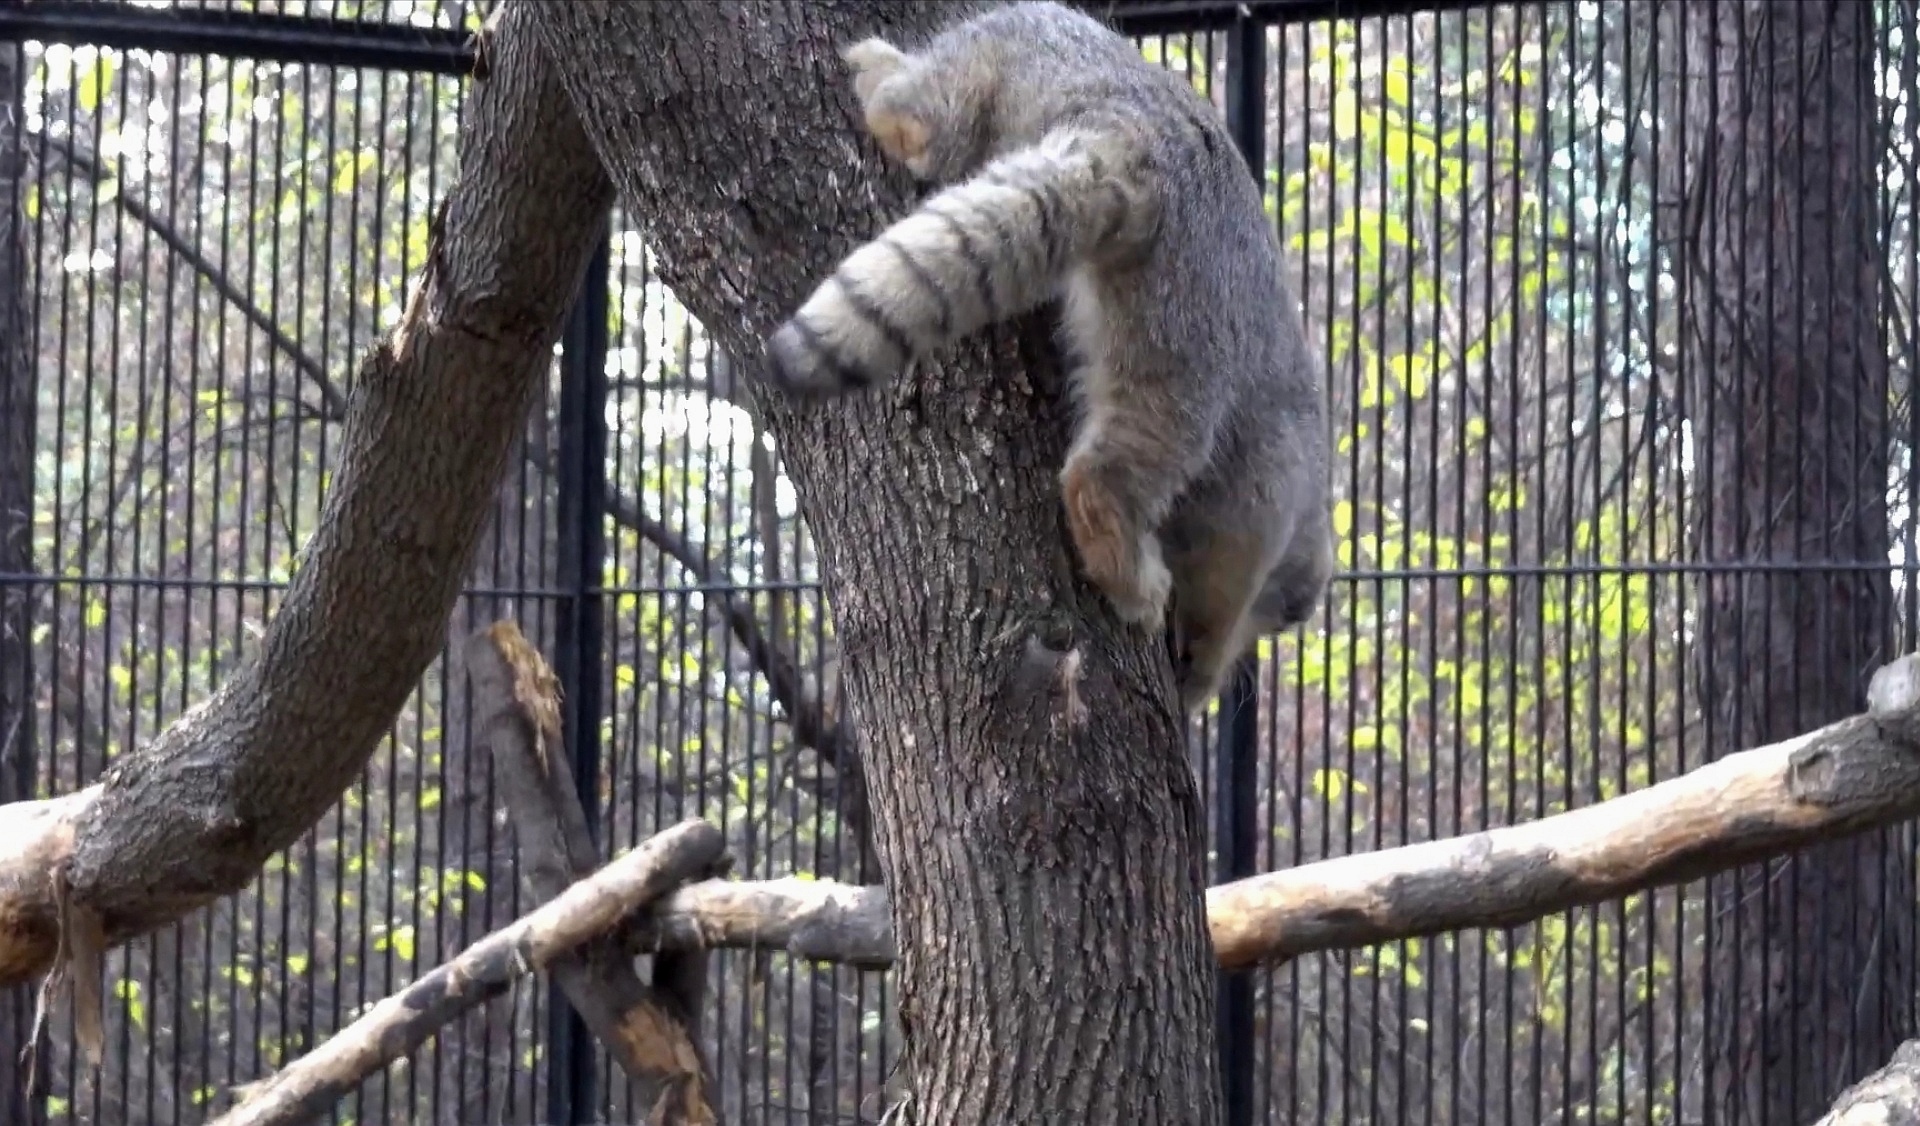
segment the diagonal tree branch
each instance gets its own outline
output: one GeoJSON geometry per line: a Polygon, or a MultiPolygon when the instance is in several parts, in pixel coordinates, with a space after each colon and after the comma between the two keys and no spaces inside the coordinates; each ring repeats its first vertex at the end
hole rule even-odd
{"type": "MultiPolygon", "coordinates": [[[[469,637],[466,666],[481,707],[478,727],[486,733],[518,842],[522,880],[536,903],[561,900],[576,881],[590,879],[599,860],[562,742],[558,680],[514,624],[502,621],[469,637]]],[[[648,1120],[677,1125],[718,1122],[707,1066],[691,1029],[701,999],[646,985],[611,933],[555,958],[549,970],[589,1029],[638,1086],[641,1104],[653,1109],[648,1120]]],[[[688,960],[697,962],[699,985],[704,985],[704,953],[695,951],[688,960]]],[[[697,879],[714,873],[694,868],[681,873],[681,879],[697,879]]]]}
{"type": "MultiPolygon", "coordinates": [[[[55,876],[66,873],[75,912],[95,917],[108,942],[124,941],[247,885],[267,857],[304,835],[358,773],[444,640],[446,620],[512,445],[551,365],[551,346],[612,202],[612,188],[532,36],[502,34],[487,80],[477,82],[465,108],[459,176],[429,237],[430,258],[402,322],[363,362],[346,411],[343,460],[315,533],[257,652],[210,696],[148,745],[113,762],[100,784],[60,799],[0,806],[0,983],[22,980],[47,968],[55,954],[60,909],[55,876]]],[[[494,18],[498,29],[525,18],[528,9],[507,5],[494,18]]]]}
{"type": "MultiPolygon", "coordinates": [[[[304,351],[280,326],[180,232],[136,198],[123,191],[115,193],[114,203],[127,215],[146,228],[201,277],[249,323],[266,335],[275,348],[284,353],[300,372],[314,384],[324,403],[324,416],[337,420],[346,418],[348,395],[330,379],[320,361],[304,351]]],[[[70,141],[43,131],[38,135],[43,148],[51,150],[97,185],[111,176],[96,156],[70,141]]]]}
{"type": "MultiPolygon", "coordinates": [[[[571,886],[559,897],[488,936],[378,1004],[352,1024],[275,1075],[248,1088],[240,1104],[214,1122],[213,1126],[287,1126],[314,1121],[377,1069],[406,1055],[451,1019],[503,993],[521,976],[552,966],[575,948],[613,930],[623,919],[690,874],[709,866],[723,853],[724,837],[709,823],[695,819],[676,825],[571,886]]],[[[682,1120],[710,1124],[710,1116],[682,1120]]]]}
{"type": "MultiPolygon", "coordinates": [[[[763,628],[748,599],[729,592],[722,596],[720,614],[724,625],[735,635],[788,718],[795,740],[818,754],[843,775],[836,787],[853,789],[855,822],[864,825],[857,763],[850,765],[845,730],[826,719],[819,694],[808,690],[790,654],[773,640],[781,634],[779,595],[774,596],[772,628],[763,628]]],[[[119,191],[113,201],[129,217],[147,229],[201,277],[249,323],[261,331],[315,387],[323,402],[313,417],[338,423],[346,417],[347,396],[328,375],[324,364],[301,346],[177,229],[135,197],[119,191]]],[[[636,497],[623,491],[609,491],[608,513],[618,524],[639,535],[675,561],[700,585],[722,587],[729,581],[702,551],[647,512],[636,497]]],[[[111,177],[96,156],[72,142],[43,132],[39,141],[96,184],[111,177]]],[[[552,458],[530,448],[523,452],[527,461],[551,480],[558,474],[552,458]]],[[[737,400],[729,367],[717,373],[712,392],[731,401],[737,400]]]]}

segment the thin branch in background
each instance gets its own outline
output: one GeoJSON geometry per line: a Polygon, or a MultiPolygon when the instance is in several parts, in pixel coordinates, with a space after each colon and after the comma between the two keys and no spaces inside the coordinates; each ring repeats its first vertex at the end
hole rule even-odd
{"type": "MultiPolygon", "coordinates": [[[[125,192],[118,192],[113,200],[129,217],[144,226],[200,276],[293,363],[319,392],[323,405],[315,408],[298,399],[299,418],[337,423],[345,419],[347,395],[328,377],[323,363],[305,351],[263,310],[170,224],[125,192]]],[[[722,619],[746,649],[754,666],[766,680],[788,718],[796,740],[839,768],[843,767],[840,728],[824,718],[820,700],[804,688],[790,655],[771,639],[780,636],[781,607],[776,596],[772,630],[763,630],[754,613],[733,595],[723,597],[722,619]]],[[[700,584],[718,585],[717,569],[705,555],[648,514],[631,495],[617,491],[609,493],[608,514],[620,525],[642,536],[683,568],[700,584]]],[[[38,136],[44,149],[52,151],[96,185],[111,177],[95,156],[65,139],[43,131],[38,136]]],[[[552,480],[558,475],[554,462],[529,448],[526,459],[552,480]]],[[[696,383],[683,380],[691,390],[696,383]]]]}

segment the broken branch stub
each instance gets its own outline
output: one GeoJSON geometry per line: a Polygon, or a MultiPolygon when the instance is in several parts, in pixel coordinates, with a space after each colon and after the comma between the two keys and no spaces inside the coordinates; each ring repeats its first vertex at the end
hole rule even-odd
{"type": "Polygon", "coordinates": [[[288,1126],[313,1120],[376,1071],[415,1049],[447,1022],[505,991],[516,979],[550,967],[558,957],[613,930],[632,913],[686,879],[708,869],[724,852],[724,839],[715,826],[692,819],[655,836],[528,915],[491,934],[374,1007],[356,1021],[277,1074],[246,1089],[241,1103],[214,1122],[213,1126],[288,1126]]]}
{"type": "MultiPolygon", "coordinates": [[[[536,903],[556,899],[594,867],[596,853],[562,738],[557,677],[512,622],[502,621],[473,634],[466,647],[466,668],[475,693],[477,727],[493,753],[498,787],[512,816],[523,884],[536,903]]],[[[666,1126],[716,1126],[719,1114],[702,1054],[691,1030],[666,997],[640,979],[616,935],[609,934],[557,957],[549,970],[585,1024],[635,1082],[639,1101],[652,1109],[647,1121],[666,1126]]],[[[703,950],[684,955],[704,959],[703,950]]]]}

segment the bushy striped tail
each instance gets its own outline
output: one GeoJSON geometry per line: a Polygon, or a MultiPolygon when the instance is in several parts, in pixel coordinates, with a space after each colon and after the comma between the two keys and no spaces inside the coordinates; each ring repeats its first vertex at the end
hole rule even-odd
{"type": "Polygon", "coordinates": [[[1145,165],[1127,135],[1064,128],[1046,136],[1040,143],[993,161],[973,178],[939,192],[877,238],[854,251],[768,341],[768,377],[788,394],[839,395],[881,383],[910,362],[982,328],[1031,310],[1055,295],[1063,275],[1073,264],[1121,242],[1149,238],[1157,218],[1157,196],[1144,181],[1145,165]]]}

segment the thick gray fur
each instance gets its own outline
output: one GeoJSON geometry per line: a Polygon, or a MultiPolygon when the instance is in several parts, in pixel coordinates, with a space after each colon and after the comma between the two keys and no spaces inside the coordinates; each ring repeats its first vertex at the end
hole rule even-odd
{"type": "Polygon", "coordinates": [[[1183,705],[1201,709],[1259,635],[1303,622],[1316,610],[1332,573],[1325,384],[1285,277],[1280,244],[1255,185],[1216,111],[1179,75],[1147,62],[1133,44],[1087,16],[1054,2],[1026,2],[990,9],[947,28],[913,53],[872,38],[844,50],[867,127],[887,155],[941,190],[848,258],[768,340],[769,378],[792,395],[840,394],[868,387],[974,331],[1058,299],[1081,421],[1060,479],[1068,523],[1082,567],[1124,619],[1157,630],[1170,623],[1183,705]]]}

